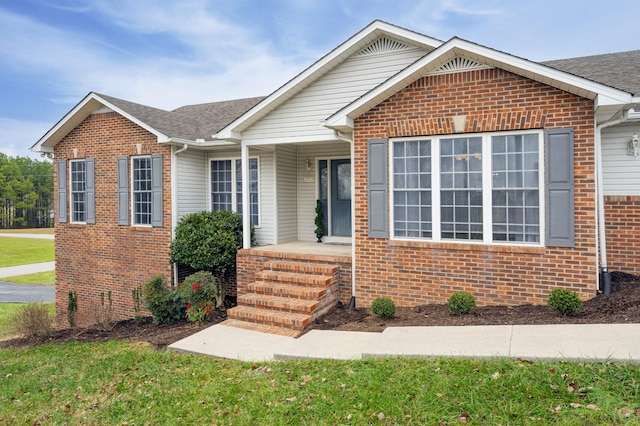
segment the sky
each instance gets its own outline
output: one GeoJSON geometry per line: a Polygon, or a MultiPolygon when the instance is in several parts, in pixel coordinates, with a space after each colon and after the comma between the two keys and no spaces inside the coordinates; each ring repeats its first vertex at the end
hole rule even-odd
{"type": "Polygon", "coordinates": [[[455,36],[534,61],[550,60],[640,49],[640,0],[532,0],[161,0],[0,0],[0,152],[10,156],[40,157],[28,149],[36,142],[85,96],[92,91],[167,110],[185,105],[268,95],[350,37],[377,19],[445,41],[455,36]]]}

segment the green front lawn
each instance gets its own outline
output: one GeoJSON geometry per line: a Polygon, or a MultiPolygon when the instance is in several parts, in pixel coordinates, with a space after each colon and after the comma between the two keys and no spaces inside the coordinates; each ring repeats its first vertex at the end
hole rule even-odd
{"type": "Polygon", "coordinates": [[[51,285],[55,285],[55,271],[48,271],[39,273],[24,275],[19,276],[7,277],[0,279],[1,281],[18,284],[32,284],[51,285]]]}
{"type": "Polygon", "coordinates": [[[0,350],[0,423],[25,424],[165,424],[315,425],[476,424],[491,425],[558,424],[563,425],[640,424],[640,369],[635,365],[607,363],[551,363],[499,360],[493,361],[450,359],[383,359],[356,361],[292,361],[248,363],[166,351],[158,351],[147,345],[114,341],[100,344],[74,343],[19,350],[0,350]]]}
{"type": "Polygon", "coordinates": [[[0,234],[0,267],[13,266],[52,261],[55,259],[54,250],[54,240],[45,240],[21,238],[3,237],[0,234]]]}

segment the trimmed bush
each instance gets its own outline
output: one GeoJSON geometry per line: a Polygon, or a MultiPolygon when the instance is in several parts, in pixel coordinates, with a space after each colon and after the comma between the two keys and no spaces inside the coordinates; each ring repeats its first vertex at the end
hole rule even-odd
{"type": "Polygon", "coordinates": [[[19,310],[12,315],[9,320],[9,331],[20,334],[26,337],[34,337],[49,336],[53,330],[53,319],[46,304],[42,303],[30,303],[19,310]]]}
{"type": "Polygon", "coordinates": [[[582,307],[582,301],[576,292],[560,288],[552,290],[548,297],[548,307],[555,312],[556,312],[563,316],[570,316],[575,315],[581,311],[582,307]]]}
{"type": "Polygon", "coordinates": [[[391,299],[382,297],[378,297],[372,302],[371,309],[373,313],[383,318],[389,318],[394,316],[396,310],[395,303],[391,299]]]}
{"type": "Polygon", "coordinates": [[[448,300],[449,309],[452,315],[460,315],[469,313],[476,305],[476,303],[474,295],[468,292],[463,291],[459,291],[452,294],[448,300]]]}
{"type": "Polygon", "coordinates": [[[142,292],[146,308],[152,313],[154,323],[159,324],[168,324],[184,320],[186,319],[185,304],[182,295],[178,292],[170,290],[165,277],[161,275],[158,275],[143,284],[142,292]]]}
{"type": "MultiPolygon", "coordinates": [[[[194,269],[208,271],[221,278],[236,269],[236,253],[243,246],[242,227],[242,216],[236,213],[227,211],[204,211],[187,215],[179,220],[175,232],[175,237],[170,246],[170,261],[190,266],[194,269]]],[[[252,244],[254,239],[252,226],[252,244]]]]}
{"type": "Polygon", "coordinates": [[[186,314],[189,321],[196,323],[201,323],[209,319],[214,309],[223,305],[225,293],[225,286],[223,281],[213,276],[210,272],[205,271],[201,271],[188,276],[178,288],[178,292],[182,295],[183,299],[186,304],[186,314]]]}

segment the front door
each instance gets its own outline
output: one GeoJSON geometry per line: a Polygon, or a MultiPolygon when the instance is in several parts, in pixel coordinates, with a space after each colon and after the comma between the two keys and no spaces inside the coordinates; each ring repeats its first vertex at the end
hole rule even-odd
{"type": "Polygon", "coordinates": [[[350,159],[332,159],[328,160],[320,160],[319,167],[320,198],[323,204],[323,209],[325,221],[325,227],[328,231],[328,236],[345,237],[351,237],[352,230],[351,217],[351,163],[350,159]]]}

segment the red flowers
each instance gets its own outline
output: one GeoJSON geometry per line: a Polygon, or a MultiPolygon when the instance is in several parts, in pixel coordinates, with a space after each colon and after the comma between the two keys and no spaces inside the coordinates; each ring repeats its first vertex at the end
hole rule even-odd
{"type": "Polygon", "coordinates": [[[197,282],[196,282],[192,284],[192,288],[194,292],[197,292],[201,287],[199,283],[197,282]]]}
{"type": "Polygon", "coordinates": [[[188,311],[190,310],[192,305],[190,304],[192,303],[187,303],[186,308],[187,312],[188,311]]]}

